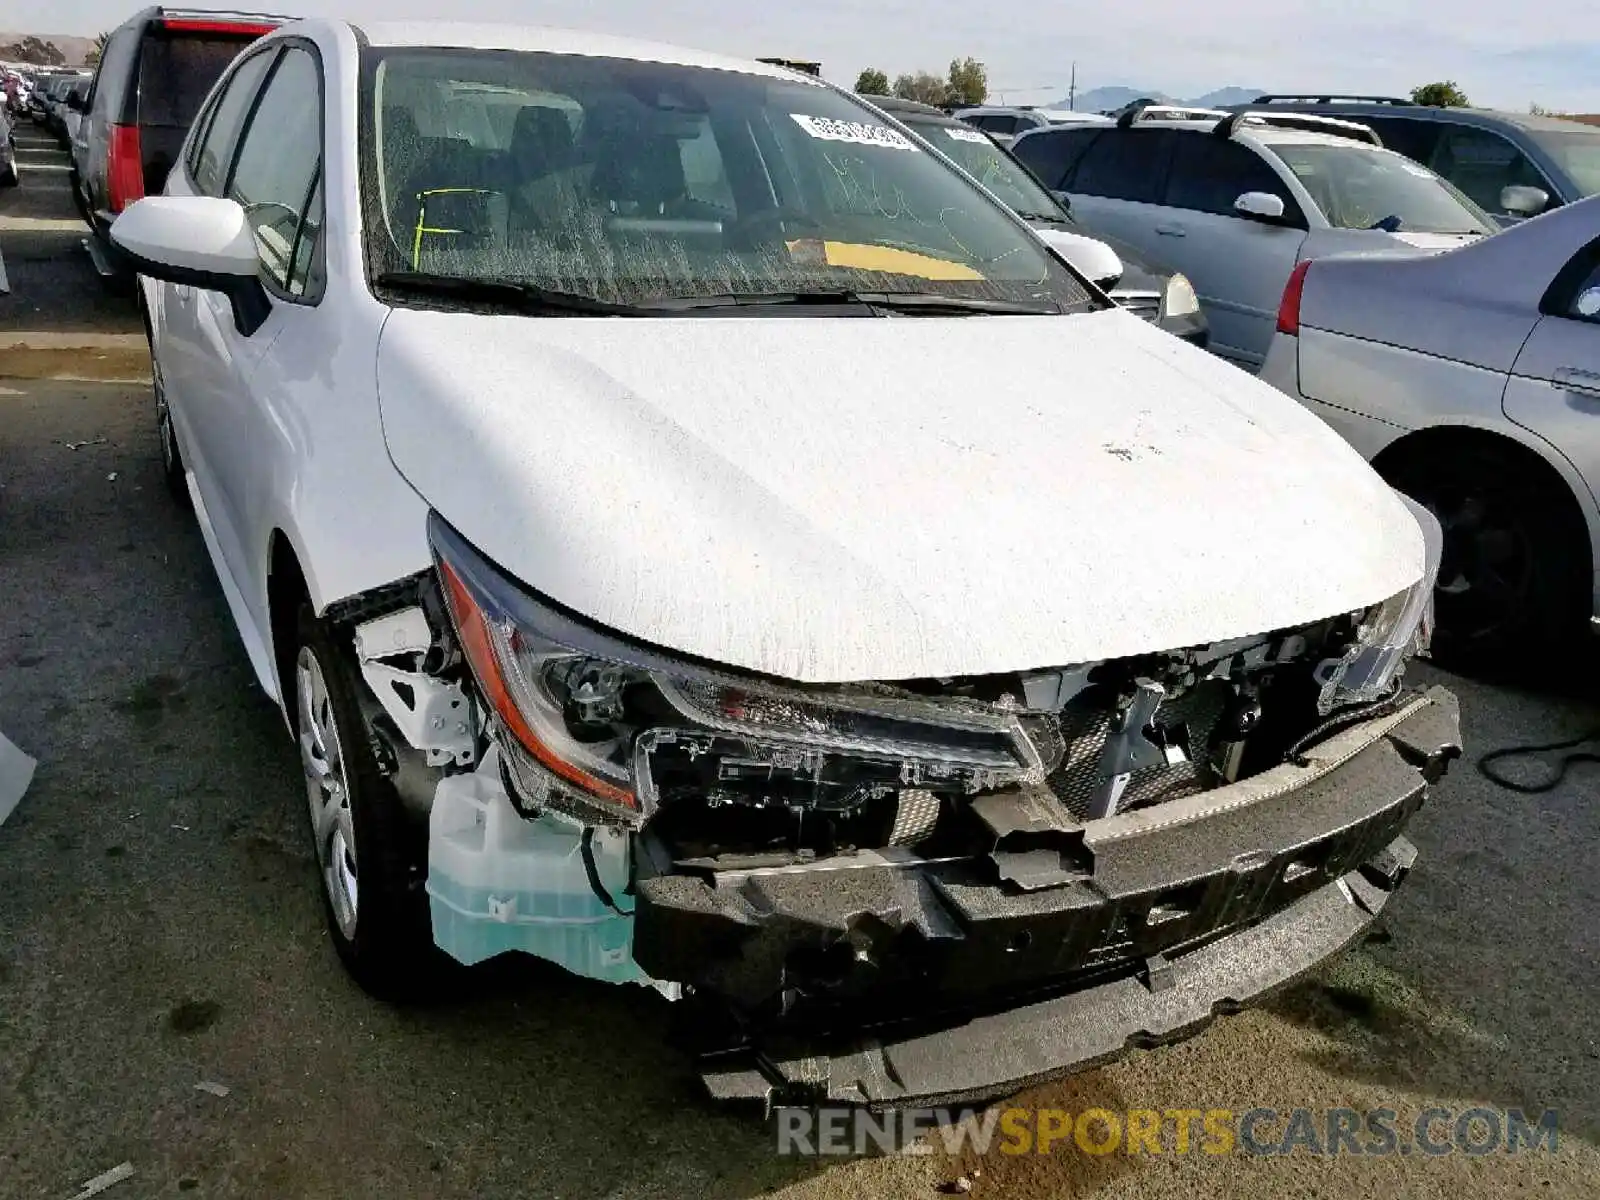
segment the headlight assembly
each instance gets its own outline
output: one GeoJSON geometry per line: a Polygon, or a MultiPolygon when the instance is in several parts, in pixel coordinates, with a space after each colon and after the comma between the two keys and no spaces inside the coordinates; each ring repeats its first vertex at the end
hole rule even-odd
{"type": "Polygon", "coordinates": [[[1409,658],[1428,647],[1433,628],[1433,594],[1442,554],[1442,530],[1434,515],[1407,497],[1400,496],[1422,528],[1425,550],[1424,572],[1415,584],[1369,609],[1361,619],[1356,640],[1342,657],[1323,661],[1316,669],[1316,681],[1322,685],[1317,704],[1323,716],[1339,708],[1380,700],[1392,691],[1409,658]]]}
{"type": "Polygon", "coordinates": [[[757,788],[759,803],[841,806],[908,787],[970,792],[1042,775],[1042,764],[1016,713],[856,688],[790,685],[681,659],[594,627],[541,601],[490,563],[434,513],[428,531],[445,600],[465,659],[496,722],[495,735],[523,806],[559,811],[586,823],[640,827],[675,785],[736,800],[757,788]]]}
{"type": "Polygon", "coordinates": [[[1181,273],[1174,273],[1167,281],[1162,296],[1159,315],[1162,319],[1189,316],[1199,312],[1200,306],[1197,295],[1187,277],[1181,273]]]}

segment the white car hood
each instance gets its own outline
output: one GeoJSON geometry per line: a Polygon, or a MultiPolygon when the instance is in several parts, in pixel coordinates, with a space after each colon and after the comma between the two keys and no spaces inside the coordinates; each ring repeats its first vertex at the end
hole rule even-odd
{"type": "Polygon", "coordinates": [[[378,384],[391,459],[424,498],[490,558],[538,592],[610,629],[683,653],[795,680],[814,682],[954,676],[1054,666],[1205,643],[1326,617],[1385,599],[1421,577],[1424,549],[1418,524],[1363,460],[1317,418],[1258,380],[1115,309],[1075,317],[547,319],[396,309],[379,342],[378,384]]]}

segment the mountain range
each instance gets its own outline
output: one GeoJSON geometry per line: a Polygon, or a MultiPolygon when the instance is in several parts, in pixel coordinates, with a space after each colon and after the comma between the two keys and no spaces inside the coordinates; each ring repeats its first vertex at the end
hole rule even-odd
{"type": "MultiPolygon", "coordinates": [[[[94,47],[94,38],[71,35],[48,34],[32,35],[0,31],[0,48],[12,46],[28,36],[37,36],[43,41],[55,44],[62,54],[65,66],[73,66],[84,63],[88,54],[94,47]]],[[[0,49],[0,59],[8,59],[4,49],[0,49]]]]}
{"type": "MultiPolygon", "coordinates": [[[[1226,87],[1192,99],[1180,99],[1158,90],[1143,90],[1122,86],[1097,87],[1078,94],[1073,105],[1078,111],[1099,112],[1119,109],[1136,100],[1149,99],[1162,103],[1214,108],[1234,104],[1248,103],[1266,92],[1265,88],[1226,87]]],[[[1069,97],[1062,97],[1047,107],[1068,108],[1069,97]]]]}

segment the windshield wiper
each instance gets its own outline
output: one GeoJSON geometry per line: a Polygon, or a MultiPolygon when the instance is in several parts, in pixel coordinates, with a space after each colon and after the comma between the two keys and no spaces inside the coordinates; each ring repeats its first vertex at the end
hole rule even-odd
{"type": "Polygon", "coordinates": [[[510,279],[453,276],[413,271],[391,271],[378,274],[373,282],[381,287],[473,303],[499,305],[523,311],[583,315],[627,316],[650,315],[651,309],[640,306],[603,300],[581,294],[549,289],[510,279]]]}
{"type": "Polygon", "coordinates": [[[867,292],[849,288],[762,293],[732,293],[666,298],[652,302],[651,309],[659,311],[687,311],[706,308],[839,305],[891,310],[897,313],[918,312],[936,313],[1057,315],[1062,311],[1058,305],[1048,302],[963,297],[921,292],[867,292]]]}
{"type": "Polygon", "coordinates": [[[1021,315],[1061,315],[1064,309],[1054,301],[1019,301],[991,298],[978,298],[951,296],[935,293],[907,292],[857,293],[865,303],[902,312],[928,311],[926,312],[1021,315]]]}

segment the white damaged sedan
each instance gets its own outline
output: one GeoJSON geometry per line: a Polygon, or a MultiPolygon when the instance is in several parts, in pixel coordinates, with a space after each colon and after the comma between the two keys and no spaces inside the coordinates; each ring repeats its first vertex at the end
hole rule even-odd
{"type": "Polygon", "coordinates": [[[847,92],[777,67],[554,30],[307,21],[288,24],[245,51],[210,94],[166,187],[121,214],[111,237],[140,275],[167,477],[195,513],[260,685],[281,707],[298,743],[332,938],[349,969],[377,995],[406,993],[442,967],[517,951],[694,1007],[700,1067],[713,1096],[782,1104],[988,1098],[1142,1044],[1181,1036],[1311,969],[1366,930],[1411,866],[1403,829],[1459,745],[1454,698],[1402,687],[1404,664],[1427,640],[1439,532],[1316,418],[1260,382],[1122,312],[985,191],[847,92]]]}

